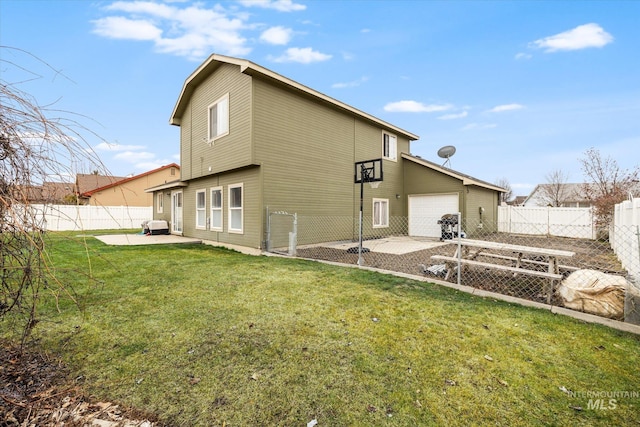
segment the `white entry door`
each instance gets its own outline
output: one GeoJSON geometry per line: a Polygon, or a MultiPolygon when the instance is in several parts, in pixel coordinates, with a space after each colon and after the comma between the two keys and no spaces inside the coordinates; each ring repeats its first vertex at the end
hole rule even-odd
{"type": "Polygon", "coordinates": [[[409,236],[441,238],[441,226],[437,223],[444,214],[456,214],[459,210],[459,202],[458,193],[453,194],[412,195],[408,197],[409,218],[408,219],[409,236]]]}
{"type": "Polygon", "coordinates": [[[182,191],[175,191],[171,193],[172,202],[171,215],[171,219],[172,227],[171,232],[177,234],[182,234],[183,228],[183,196],[182,191]]]}

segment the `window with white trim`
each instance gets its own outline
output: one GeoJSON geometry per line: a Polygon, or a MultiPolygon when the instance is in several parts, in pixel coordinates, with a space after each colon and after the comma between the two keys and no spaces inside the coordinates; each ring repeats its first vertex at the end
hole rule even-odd
{"type": "Polygon", "coordinates": [[[156,192],[156,209],[157,213],[163,213],[163,209],[164,195],[162,192],[158,192],[157,194],[156,192]]]}
{"type": "Polygon", "coordinates": [[[383,131],[382,136],[382,157],[386,159],[396,161],[397,159],[397,137],[394,135],[383,131]]]}
{"type": "Polygon", "coordinates": [[[373,198],[373,227],[376,228],[389,227],[389,204],[388,199],[379,199],[373,198]]]}
{"type": "Polygon", "coordinates": [[[243,233],[243,184],[235,184],[228,187],[228,231],[232,233],[243,233]]]}
{"type": "Polygon", "coordinates": [[[211,188],[211,194],[210,201],[211,205],[210,222],[210,229],[213,231],[223,231],[223,208],[222,187],[217,187],[215,188],[211,188]]]}
{"type": "Polygon", "coordinates": [[[206,190],[196,190],[196,229],[206,229],[206,190]]]}
{"type": "Polygon", "coordinates": [[[212,104],[208,106],[208,141],[211,142],[218,138],[227,135],[229,132],[229,95],[228,93],[212,104]]]}

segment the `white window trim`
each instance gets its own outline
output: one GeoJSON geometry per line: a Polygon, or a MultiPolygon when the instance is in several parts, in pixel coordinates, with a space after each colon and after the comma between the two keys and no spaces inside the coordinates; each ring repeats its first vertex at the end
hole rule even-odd
{"type": "Polygon", "coordinates": [[[386,131],[382,131],[382,156],[384,159],[396,162],[398,155],[397,136],[386,131]],[[390,143],[389,152],[389,156],[384,156],[385,140],[385,135],[389,135],[389,145],[390,143]],[[393,139],[393,145],[392,142],[392,137],[393,139]]]}
{"type": "Polygon", "coordinates": [[[223,231],[224,223],[224,209],[223,186],[215,187],[210,188],[210,231],[223,231]],[[221,198],[220,199],[220,208],[215,208],[213,204],[213,191],[220,191],[221,198]],[[220,211],[220,222],[219,226],[214,226],[213,221],[214,214],[213,216],[214,211],[220,211]]]}
{"type": "Polygon", "coordinates": [[[157,192],[156,195],[156,212],[160,214],[164,213],[163,212],[164,199],[164,195],[163,192],[157,192]]]}
{"type": "Polygon", "coordinates": [[[372,228],[389,228],[389,199],[373,198],[372,201],[372,228]],[[387,223],[376,224],[375,207],[376,203],[384,203],[385,208],[384,217],[387,223]]]}
{"type": "Polygon", "coordinates": [[[195,205],[196,212],[195,223],[195,228],[201,230],[206,229],[206,223],[207,225],[206,216],[206,190],[204,189],[198,189],[200,190],[196,190],[195,205]],[[201,208],[198,207],[198,195],[202,193],[204,196],[204,206],[201,208]],[[204,215],[204,220],[203,224],[199,224],[198,221],[198,213],[203,211],[204,215]]]}
{"type": "Polygon", "coordinates": [[[230,233],[243,234],[244,222],[244,192],[243,183],[233,184],[228,186],[228,232],[230,233]],[[236,188],[241,188],[241,208],[235,208],[231,206],[231,191],[236,188]],[[241,229],[236,229],[232,228],[232,211],[236,211],[234,210],[239,210],[241,214],[240,222],[241,224],[241,229]]]}
{"type": "Polygon", "coordinates": [[[229,134],[230,122],[230,110],[229,93],[227,93],[218,99],[207,107],[207,140],[210,145],[216,140],[225,136],[229,134]],[[211,109],[225,100],[226,99],[227,110],[226,113],[226,131],[222,133],[218,133],[217,135],[211,135],[211,109]]]}

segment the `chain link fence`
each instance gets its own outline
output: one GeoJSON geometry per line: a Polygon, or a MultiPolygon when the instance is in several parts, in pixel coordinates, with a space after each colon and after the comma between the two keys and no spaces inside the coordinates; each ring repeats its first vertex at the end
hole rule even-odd
{"type": "Polygon", "coordinates": [[[373,227],[373,218],[364,216],[361,248],[359,218],[345,217],[295,216],[295,228],[292,214],[284,213],[271,216],[271,225],[265,247],[272,251],[305,258],[360,265],[417,275],[538,302],[572,309],[640,325],[640,231],[637,226],[612,227],[608,233],[598,233],[599,238],[565,237],[579,234],[584,225],[565,225],[554,229],[534,223],[527,227],[519,223],[518,233],[501,231],[505,228],[497,224],[461,219],[459,223],[443,217],[424,219],[428,224],[411,224],[411,229],[436,229],[430,236],[409,236],[409,219],[405,217],[390,217],[385,227],[373,227]],[[612,241],[617,242],[614,252],[612,241]],[[458,229],[461,239],[458,245],[458,229]]]}

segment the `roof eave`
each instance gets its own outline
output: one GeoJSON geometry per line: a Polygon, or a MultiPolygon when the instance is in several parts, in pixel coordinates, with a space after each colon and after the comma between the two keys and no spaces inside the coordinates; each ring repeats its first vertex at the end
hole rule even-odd
{"type": "Polygon", "coordinates": [[[468,186],[473,185],[481,187],[500,192],[507,192],[507,190],[503,188],[494,185],[460,173],[454,170],[440,166],[434,163],[421,158],[416,157],[402,152],[401,157],[408,160],[450,176],[460,180],[464,186],[468,186]]]}
{"type": "Polygon", "coordinates": [[[342,110],[363,118],[384,128],[406,137],[411,141],[419,140],[419,136],[398,127],[340,101],[290,79],[254,63],[250,61],[216,54],[212,54],[186,79],[170,119],[170,124],[180,126],[181,120],[181,115],[185,107],[184,103],[191,95],[195,87],[205,76],[201,74],[209,70],[211,71],[224,63],[238,65],[242,73],[252,76],[259,76],[285,85],[295,90],[312,96],[330,104],[342,110]]]}

